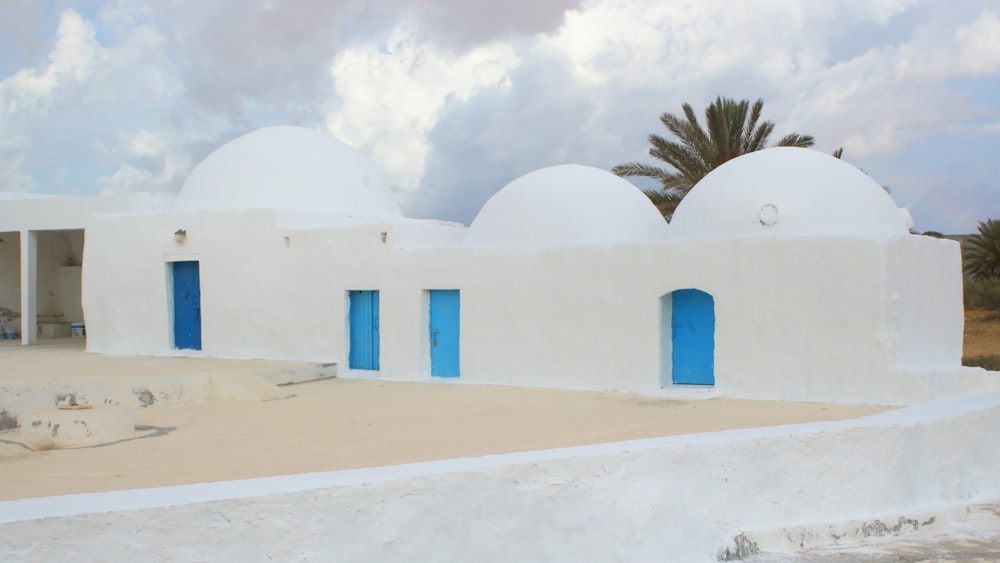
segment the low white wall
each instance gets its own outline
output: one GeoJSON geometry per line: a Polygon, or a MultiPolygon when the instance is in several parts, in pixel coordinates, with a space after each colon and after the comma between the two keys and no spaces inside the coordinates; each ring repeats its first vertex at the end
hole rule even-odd
{"type": "Polygon", "coordinates": [[[999,393],[929,403],[856,420],[710,433],[389,467],[142,490],[0,502],[0,530],[6,556],[18,560],[99,560],[135,558],[182,560],[202,559],[256,561],[298,559],[356,561],[712,561],[740,535],[767,551],[849,542],[878,520],[891,526],[902,516],[927,524],[951,519],[960,507],[1000,496],[1000,449],[991,447],[1000,410],[999,393]]]}

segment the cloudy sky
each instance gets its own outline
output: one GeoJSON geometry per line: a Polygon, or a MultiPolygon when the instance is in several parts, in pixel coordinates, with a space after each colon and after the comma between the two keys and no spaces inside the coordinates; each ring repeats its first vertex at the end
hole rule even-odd
{"type": "Polygon", "coordinates": [[[786,0],[510,0],[490,3],[465,0],[3,0],[0,4],[0,191],[81,194],[178,191],[191,168],[218,145],[263,125],[290,124],[325,129],[369,155],[380,166],[409,215],[469,222],[488,197],[512,179],[541,166],[572,162],[607,168],[627,160],[646,159],[646,135],[660,131],[659,113],[678,113],[686,100],[700,112],[717,96],[765,100],[765,117],[777,123],[775,138],[791,131],[813,135],[824,152],[843,146],[848,160],[888,187],[898,204],[909,207],[920,231],[973,232],[977,220],[1000,216],[1000,3],[988,0],[845,0],[825,2],[786,0]]]}

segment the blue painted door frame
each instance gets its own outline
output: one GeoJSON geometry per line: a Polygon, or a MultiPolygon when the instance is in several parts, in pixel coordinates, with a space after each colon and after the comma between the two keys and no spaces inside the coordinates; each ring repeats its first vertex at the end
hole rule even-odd
{"type": "Polygon", "coordinates": [[[349,369],[380,370],[379,305],[379,292],[370,290],[349,291],[349,369]]]}
{"type": "Polygon", "coordinates": [[[430,290],[430,311],[429,330],[431,357],[431,375],[439,377],[459,377],[460,373],[460,294],[459,290],[430,290]]]}
{"type": "Polygon", "coordinates": [[[178,349],[186,349],[201,350],[201,317],[199,261],[180,261],[172,263],[173,305],[173,325],[174,347],[178,349]]]}
{"type": "Polygon", "coordinates": [[[672,348],[672,383],[680,384],[714,385],[714,347],[715,325],[714,300],[708,293],[693,289],[685,289],[672,292],[671,326],[672,348]]]}

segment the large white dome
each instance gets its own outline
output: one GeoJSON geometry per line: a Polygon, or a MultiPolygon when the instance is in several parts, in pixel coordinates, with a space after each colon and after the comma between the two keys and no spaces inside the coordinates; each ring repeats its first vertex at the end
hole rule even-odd
{"type": "Polygon", "coordinates": [[[175,205],[176,210],[239,210],[262,209],[300,210],[315,212],[378,217],[400,215],[398,204],[373,164],[365,157],[325,132],[293,126],[277,126],[262,128],[237,138],[219,147],[194,168],[178,195],[175,205]]]}
{"type": "Polygon", "coordinates": [[[907,210],[898,208],[885,190],[869,176],[841,159],[810,149],[785,147],[776,147],[741,156],[724,164],[707,175],[688,193],[676,210],[671,223],[672,237],[711,238],[741,238],[745,237],[887,235],[908,233],[913,222],[907,210]]]}
{"type": "Polygon", "coordinates": [[[531,248],[586,245],[608,246],[619,243],[665,239],[668,226],[658,211],[641,191],[629,182],[605,170],[579,165],[562,165],[541,169],[522,176],[505,186],[484,205],[469,228],[464,244],[468,246],[531,248]]]}

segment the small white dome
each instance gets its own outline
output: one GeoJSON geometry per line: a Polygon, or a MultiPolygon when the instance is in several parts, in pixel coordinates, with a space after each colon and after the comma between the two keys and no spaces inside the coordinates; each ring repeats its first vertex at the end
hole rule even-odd
{"type": "Polygon", "coordinates": [[[472,222],[464,242],[468,246],[534,248],[587,245],[608,246],[619,243],[665,239],[668,226],[656,208],[642,192],[629,182],[605,170],[579,165],[560,165],[534,171],[511,182],[490,198],[472,222]]]}
{"type": "Polygon", "coordinates": [[[180,191],[175,204],[175,210],[240,210],[261,209],[304,210],[313,212],[382,217],[400,215],[399,207],[391,192],[382,180],[374,164],[362,155],[326,132],[293,126],[276,126],[259,129],[228,142],[210,154],[194,168],[180,191]]]}
{"type": "Polygon", "coordinates": [[[743,155],[724,164],[707,175],[688,193],[676,210],[671,223],[671,236],[677,238],[742,238],[746,237],[888,235],[908,233],[913,222],[907,210],[898,208],[885,190],[870,177],[845,161],[811,149],[787,147],[776,147],[743,155]]]}

